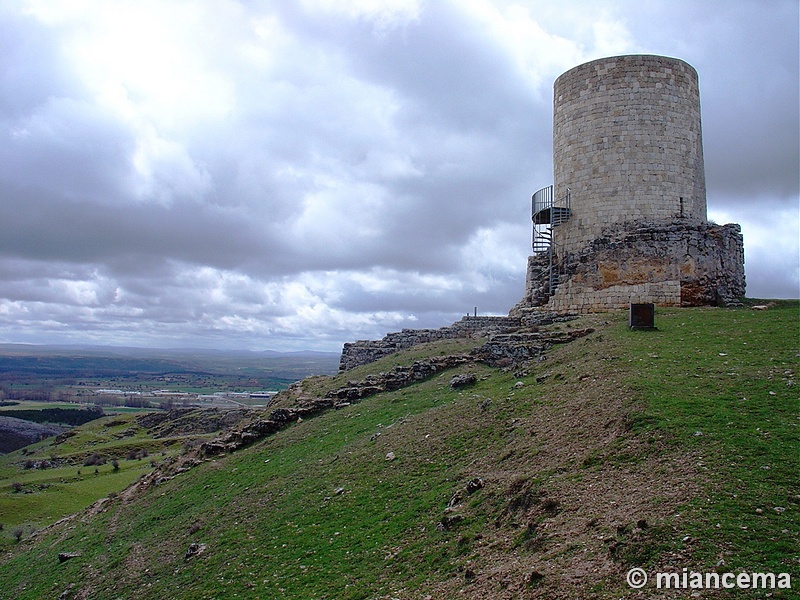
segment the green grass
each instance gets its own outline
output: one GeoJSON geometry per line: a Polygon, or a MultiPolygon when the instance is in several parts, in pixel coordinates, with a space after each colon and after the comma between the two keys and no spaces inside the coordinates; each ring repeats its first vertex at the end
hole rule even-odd
{"type": "Polygon", "coordinates": [[[121,491],[141,476],[153,470],[153,463],[182,452],[183,437],[154,440],[135,420],[135,414],[106,416],[72,430],[73,435],[59,442],[56,438],[50,438],[19,451],[0,457],[0,522],[3,526],[0,536],[0,551],[12,544],[15,530],[21,526],[27,535],[64,517],[82,510],[99,499],[121,491]],[[86,459],[96,452],[105,464],[84,466],[86,459]],[[149,456],[131,460],[127,458],[131,450],[145,450],[149,456]],[[29,467],[44,462],[51,466],[45,468],[29,467]],[[117,460],[118,468],[114,469],[112,460],[117,460]]]}
{"type": "MultiPolygon", "coordinates": [[[[0,597],[27,599],[58,596],[72,584],[91,598],[422,598],[431,582],[464,581],[466,564],[479,565],[492,531],[508,531],[512,546],[489,555],[501,560],[504,552],[562,561],[585,552],[588,537],[558,547],[555,514],[525,512],[540,490],[558,491],[558,486],[580,486],[597,474],[642,464],[655,452],[689,457],[701,492],[664,522],[652,523],[640,540],[621,530],[617,561],[623,574],[593,583],[598,599],[625,595],[624,572],[631,564],[660,565],[678,551],[690,556],[692,569],[740,570],[797,573],[798,522],[798,394],[794,385],[798,364],[798,302],[761,312],[739,309],[673,309],[656,311],[657,332],[628,331],[623,313],[600,316],[597,334],[557,348],[527,376],[476,365],[459,367],[402,390],[372,396],[355,405],[307,419],[232,455],[211,460],[141,493],[131,503],[112,498],[92,519],[76,519],[19,545],[0,562],[0,597]],[[543,443],[527,431],[540,414],[559,419],[564,393],[591,388],[588,382],[606,377],[619,384],[620,393],[631,394],[629,430],[596,451],[537,469],[535,458],[543,443]],[[497,485],[479,490],[464,500],[459,524],[441,527],[447,503],[471,478],[495,472],[497,485]],[[479,383],[462,390],[449,389],[450,377],[467,369],[476,372],[479,383]],[[82,556],[61,564],[55,559],[59,552],[78,552],[82,556]],[[200,555],[184,558],[190,543],[206,544],[200,555]],[[499,484],[516,477],[517,487],[499,484]]],[[[321,395],[367,374],[430,355],[468,351],[477,341],[422,346],[332,378],[314,378],[306,388],[321,395]]],[[[108,427],[99,422],[63,445],[63,452],[78,454],[91,447],[114,453],[124,424],[108,427]]],[[[551,586],[549,574],[526,585],[531,592],[551,586]]],[[[10,481],[6,465],[0,460],[1,481],[10,481]]],[[[610,531],[588,529],[590,538],[610,531]]],[[[136,476],[133,463],[124,475],[136,476]]],[[[565,514],[580,507],[563,506],[565,514]]],[[[7,487],[0,483],[0,502],[7,487]]]]}
{"type": "MultiPolygon", "coordinates": [[[[376,589],[390,591],[400,586],[417,587],[432,575],[443,576],[452,571],[460,552],[455,531],[438,532],[436,526],[452,493],[466,482],[462,464],[464,456],[480,457],[498,442],[482,419],[474,419],[475,402],[448,388],[450,372],[408,389],[392,393],[295,425],[250,450],[205,464],[161,486],[159,493],[149,494],[135,508],[115,505],[89,528],[81,523],[55,546],[60,551],[79,551],[90,558],[103,586],[114,584],[114,593],[96,589],[92,597],[101,598],[132,594],[146,585],[149,597],[192,598],[202,597],[371,598],[376,589]],[[124,569],[139,546],[161,557],[146,573],[124,569]],[[208,551],[195,559],[184,561],[183,553],[192,541],[208,543],[208,551]],[[113,536],[97,538],[112,519],[120,524],[113,536]],[[394,434],[400,424],[417,432],[413,439],[394,434]],[[198,587],[198,569],[211,575],[198,587]],[[109,576],[120,569],[127,574],[120,578],[109,576]],[[454,418],[462,421],[457,429],[449,426],[454,418]],[[397,456],[392,462],[385,459],[389,451],[397,456]]],[[[62,583],[78,576],[69,562],[58,580],[45,578],[40,587],[16,590],[18,599],[54,594],[62,583]]],[[[21,554],[4,565],[7,570],[25,569],[25,560],[49,560],[54,549],[38,546],[34,556],[21,554]]]]}
{"type": "Polygon", "coordinates": [[[24,472],[4,481],[0,489],[0,520],[3,524],[6,535],[10,535],[16,526],[23,526],[27,530],[35,530],[81,510],[100,498],[123,489],[143,474],[153,469],[147,461],[124,461],[119,462],[119,469],[115,471],[110,463],[96,467],[65,467],[42,470],[32,470],[24,472]],[[20,491],[13,490],[16,484],[22,485],[20,491]]]}
{"type": "Polygon", "coordinates": [[[797,573],[796,551],[800,544],[800,484],[800,446],[798,442],[800,411],[798,376],[800,335],[797,302],[783,302],[769,311],[705,309],[658,311],[656,319],[657,331],[631,331],[619,325],[612,333],[625,348],[630,369],[629,384],[642,395],[648,407],[634,418],[634,432],[654,433],[691,452],[700,471],[711,481],[706,494],[687,507],[695,555],[711,568],[724,561],[724,571],[747,570],[797,573]]]}

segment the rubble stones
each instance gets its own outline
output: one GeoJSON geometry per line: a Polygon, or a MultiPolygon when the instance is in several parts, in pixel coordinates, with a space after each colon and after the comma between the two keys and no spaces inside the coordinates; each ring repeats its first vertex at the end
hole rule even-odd
{"type": "Polygon", "coordinates": [[[80,557],[82,554],[79,552],[63,552],[58,554],[58,559],[60,563],[62,563],[74,558],[80,557]]]}
{"type": "Polygon", "coordinates": [[[476,358],[494,366],[502,364],[511,359],[512,363],[524,362],[542,354],[555,344],[569,342],[592,333],[595,329],[588,328],[566,332],[524,332],[509,334],[501,334],[490,337],[489,341],[482,346],[473,350],[473,354],[476,358]]]}
{"type": "Polygon", "coordinates": [[[188,548],[185,554],[184,561],[199,555],[204,552],[206,548],[206,544],[198,543],[191,543],[188,548]]]}
{"type": "Polygon", "coordinates": [[[450,386],[453,390],[459,388],[474,384],[477,380],[477,379],[474,373],[466,373],[464,374],[460,374],[453,377],[450,382],[450,386]]]}
{"type": "Polygon", "coordinates": [[[158,411],[141,415],[136,418],[137,423],[150,431],[150,435],[157,439],[178,434],[185,435],[211,433],[229,428],[235,425],[252,414],[252,409],[184,408],[179,408],[166,411],[158,411]]]}
{"type": "Polygon", "coordinates": [[[484,481],[479,476],[470,480],[465,487],[467,494],[470,495],[475,492],[483,488],[484,486],[484,481]]]}
{"type": "Polygon", "coordinates": [[[362,365],[371,363],[389,354],[421,344],[445,339],[478,338],[514,331],[523,328],[529,329],[558,322],[563,322],[578,318],[573,315],[551,311],[538,310],[512,311],[507,317],[495,316],[467,316],[450,326],[437,329],[423,329],[417,330],[405,329],[400,332],[390,333],[380,340],[362,340],[345,344],[341,355],[339,372],[343,372],[362,365]]]}
{"type": "Polygon", "coordinates": [[[437,373],[450,368],[468,363],[473,359],[467,355],[448,355],[416,361],[410,366],[396,366],[390,371],[368,376],[363,380],[358,382],[348,382],[348,386],[328,393],[328,397],[343,399],[357,400],[380,392],[396,390],[416,382],[424,380],[437,373]]]}
{"type": "Polygon", "coordinates": [[[444,516],[437,525],[437,530],[442,531],[448,530],[452,528],[460,523],[464,520],[464,516],[459,514],[453,514],[444,516]]]}
{"type": "MultiPolygon", "coordinates": [[[[348,381],[346,386],[328,392],[325,398],[302,398],[291,408],[278,408],[271,411],[267,419],[257,418],[242,422],[210,441],[202,443],[199,450],[200,456],[206,458],[225,453],[232,452],[274,433],[292,423],[326,410],[345,407],[376,394],[399,389],[427,379],[440,372],[477,361],[482,361],[492,365],[506,361],[523,362],[544,352],[554,344],[568,342],[591,333],[592,328],[565,332],[545,332],[531,331],[491,335],[488,342],[470,354],[438,356],[416,361],[409,366],[396,366],[390,371],[369,375],[362,380],[348,381]]],[[[473,373],[454,376],[450,386],[468,385],[478,380],[473,373]]],[[[489,406],[485,401],[482,410],[489,406]]]]}
{"type": "Polygon", "coordinates": [[[449,326],[436,329],[405,329],[399,332],[390,333],[380,340],[362,340],[345,344],[341,355],[339,372],[343,372],[358,366],[371,363],[387,355],[419,344],[448,339],[482,337],[492,332],[504,331],[521,325],[519,319],[513,317],[477,316],[465,316],[459,321],[449,326]]]}
{"type": "Polygon", "coordinates": [[[300,416],[295,410],[280,409],[286,410],[285,419],[278,421],[256,419],[239,428],[227,431],[212,440],[202,444],[199,451],[201,456],[209,457],[237,450],[279,430],[289,422],[296,421],[300,416]]]}

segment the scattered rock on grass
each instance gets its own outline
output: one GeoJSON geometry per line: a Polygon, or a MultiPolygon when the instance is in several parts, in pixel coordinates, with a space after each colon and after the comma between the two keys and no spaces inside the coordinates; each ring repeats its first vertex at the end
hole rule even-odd
{"type": "Polygon", "coordinates": [[[58,559],[60,563],[62,563],[74,558],[80,557],[82,553],[78,552],[63,552],[58,554],[58,559]]]}
{"type": "Polygon", "coordinates": [[[204,552],[206,548],[206,544],[200,543],[191,543],[186,551],[184,559],[187,560],[197,556],[204,552]]]}
{"type": "Polygon", "coordinates": [[[453,377],[450,382],[450,386],[453,390],[459,388],[474,384],[477,380],[477,379],[474,373],[463,373],[465,374],[460,374],[453,377]]]}

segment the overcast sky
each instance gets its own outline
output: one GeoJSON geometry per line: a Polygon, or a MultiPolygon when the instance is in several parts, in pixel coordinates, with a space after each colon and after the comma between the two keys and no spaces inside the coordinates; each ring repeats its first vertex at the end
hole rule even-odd
{"type": "Polygon", "coordinates": [[[709,220],[743,225],[748,297],[798,298],[798,55],[798,0],[516,0],[323,0],[227,1],[0,0],[0,342],[85,343],[145,346],[337,351],[345,341],[378,337],[405,327],[441,327],[478,308],[479,314],[504,314],[523,296],[530,241],[530,194],[552,182],[552,83],[563,71],[589,60],[618,54],[649,53],[681,57],[697,69],[700,79],[709,220]]]}

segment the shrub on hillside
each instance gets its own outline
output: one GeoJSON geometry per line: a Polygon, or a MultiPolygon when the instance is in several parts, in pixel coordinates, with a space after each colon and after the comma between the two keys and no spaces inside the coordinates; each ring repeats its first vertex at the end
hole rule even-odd
{"type": "Polygon", "coordinates": [[[105,462],[100,456],[99,454],[95,453],[84,460],[83,466],[96,466],[104,464],[105,462]]]}
{"type": "Polygon", "coordinates": [[[144,458],[148,456],[147,450],[142,448],[134,448],[129,450],[126,456],[126,460],[135,460],[144,458]]]}
{"type": "Polygon", "coordinates": [[[20,541],[24,534],[24,528],[21,526],[17,526],[12,529],[12,534],[18,543],[20,541]]]}

